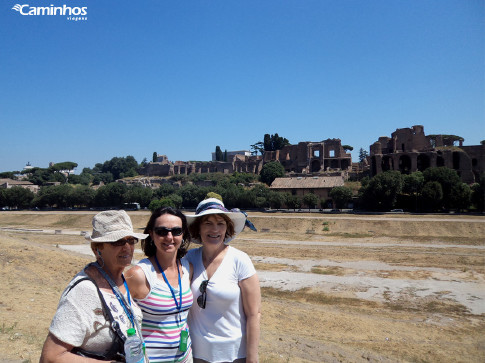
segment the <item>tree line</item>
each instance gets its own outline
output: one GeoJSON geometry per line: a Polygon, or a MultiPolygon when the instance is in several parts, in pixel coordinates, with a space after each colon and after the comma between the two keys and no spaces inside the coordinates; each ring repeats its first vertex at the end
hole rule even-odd
{"type": "Polygon", "coordinates": [[[231,175],[219,173],[207,174],[179,175],[169,178],[157,189],[148,188],[140,184],[127,185],[119,182],[112,182],[96,189],[80,184],[43,185],[37,194],[21,187],[16,187],[0,190],[0,206],[12,208],[118,208],[125,203],[139,203],[142,208],[153,209],[162,206],[191,209],[196,207],[199,202],[210,192],[219,194],[228,208],[255,209],[269,208],[278,209],[282,207],[295,210],[302,208],[347,208],[352,201],[355,210],[370,211],[387,211],[397,208],[414,212],[423,212],[462,211],[471,210],[483,212],[485,196],[485,175],[481,176],[480,181],[470,186],[462,182],[455,170],[444,167],[436,167],[420,172],[404,175],[397,171],[387,171],[370,178],[363,178],[357,192],[347,185],[331,189],[328,200],[308,192],[302,197],[272,190],[255,175],[244,173],[235,173],[231,175]]]}

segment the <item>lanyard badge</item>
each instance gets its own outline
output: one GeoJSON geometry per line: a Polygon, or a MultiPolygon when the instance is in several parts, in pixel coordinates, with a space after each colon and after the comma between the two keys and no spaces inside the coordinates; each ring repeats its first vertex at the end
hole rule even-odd
{"type": "Polygon", "coordinates": [[[180,338],[179,349],[181,352],[185,352],[187,349],[188,338],[189,334],[187,330],[182,330],[180,334],[180,338]]]}

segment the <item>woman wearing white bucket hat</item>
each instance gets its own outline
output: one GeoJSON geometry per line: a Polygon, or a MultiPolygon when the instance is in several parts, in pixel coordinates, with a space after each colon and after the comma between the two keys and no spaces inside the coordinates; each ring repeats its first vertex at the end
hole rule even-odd
{"type": "Polygon", "coordinates": [[[215,198],[208,198],[199,203],[194,215],[186,215],[193,242],[203,244],[200,248],[190,250],[186,257],[193,266],[191,289],[197,303],[192,306],[189,315],[189,325],[192,342],[194,362],[258,362],[258,353],[261,307],[261,300],[259,280],[249,255],[227,244],[243,230],[246,224],[255,231],[254,227],[247,219],[246,214],[238,210],[227,210],[222,202],[215,198]]]}
{"type": "Polygon", "coordinates": [[[40,362],[90,362],[94,360],[124,361],[124,342],[128,329],[134,329],[141,337],[140,325],[142,317],[141,311],[133,302],[123,274],[124,269],[131,264],[135,246],[139,239],[145,239],[148,235],[134,232],[131,220],[124,210],[99,212],[92,219],[93,233],[85,238],[91,241],[91,248],[96,258],[96,262],[90,263],[74,277],[62,294],[57,310],[51,324],[42,352],[40,362]]]}

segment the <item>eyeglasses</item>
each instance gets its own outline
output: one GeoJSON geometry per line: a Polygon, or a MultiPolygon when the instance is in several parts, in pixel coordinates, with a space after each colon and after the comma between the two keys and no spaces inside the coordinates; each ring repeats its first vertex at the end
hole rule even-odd
{"type": "Polygon", "coordinates": [[[207,286],[209,282],[208,280],[203,280],[199,288],[199,290],[202,294],[198,296],[197,301],[198,306],[203,309],[205,309],[206,305],[206,298],[207,294],[206,289],[207,291],[207,286]]]}
{"type": "Polygon", "coordinates": [[[111,243],[111,245],[119,247],[119,246],[123,246],[127,243],[132,246],[138,242],[138,239],[136,238],[129,238],[127,239],[121,239],[117,241],[111,243]]]}
{"type": "Polygon", "coordinates": [[[154,231],[158,236],[163,237],[167,236],[170,231],[172,234],[172,236],[179,236],[183,234],[183,228],[181,227],[165,228],[167,227],[156,227],[155,226],[154,231]]]}

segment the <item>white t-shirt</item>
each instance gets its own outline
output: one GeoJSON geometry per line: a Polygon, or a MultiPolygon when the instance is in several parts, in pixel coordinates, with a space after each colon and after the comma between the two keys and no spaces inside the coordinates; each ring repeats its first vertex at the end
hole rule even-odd
{"type": "MultiPolygon", "coordinates": [[[[106,320],[103,314],[102,304],[99,298],[96,286],[89,280],[81,282],[69,291],[70,287],[79,279],[87,276],[83,270],[76,275],[62,294],[57,310],[50,326],[49,331],[61,341],[75,347],[79,347],[85,350],[94,352],[105,353],[110,349],[114,338],[114,334],[110,327],[110,322],[106,320]]],[[[121,331],[126,335],[127,330],[132,327],[131,323],[121,305],[115,295],[101,290],[107,305],[110,309],[114,319],[119,322],[121,331]]],[[[141,324],[142,314],[137,305],[131,299],[131,305],[138,323],[141,324]]]]}
{"type": "Polygon", "coordinates": [[[244,312],[241,292],[238,282],[254,275],[256,271],[248,255],[228,245],[228,249],[221,264],[211,278],[207,286],[206,305],[205,309],[200,308],[196,302],[197,298],[201,293],[199,289],[202,281],[207,280],[207,275],[202,260],[202,247],[190,250],[185,257],[193,264],[194,272],[191,287],[194,298],[194,303],[190,311],[188,320],[193,350],[193,357],[212,362],[225,362],[246,357],[246,317],[244,312]]]}

